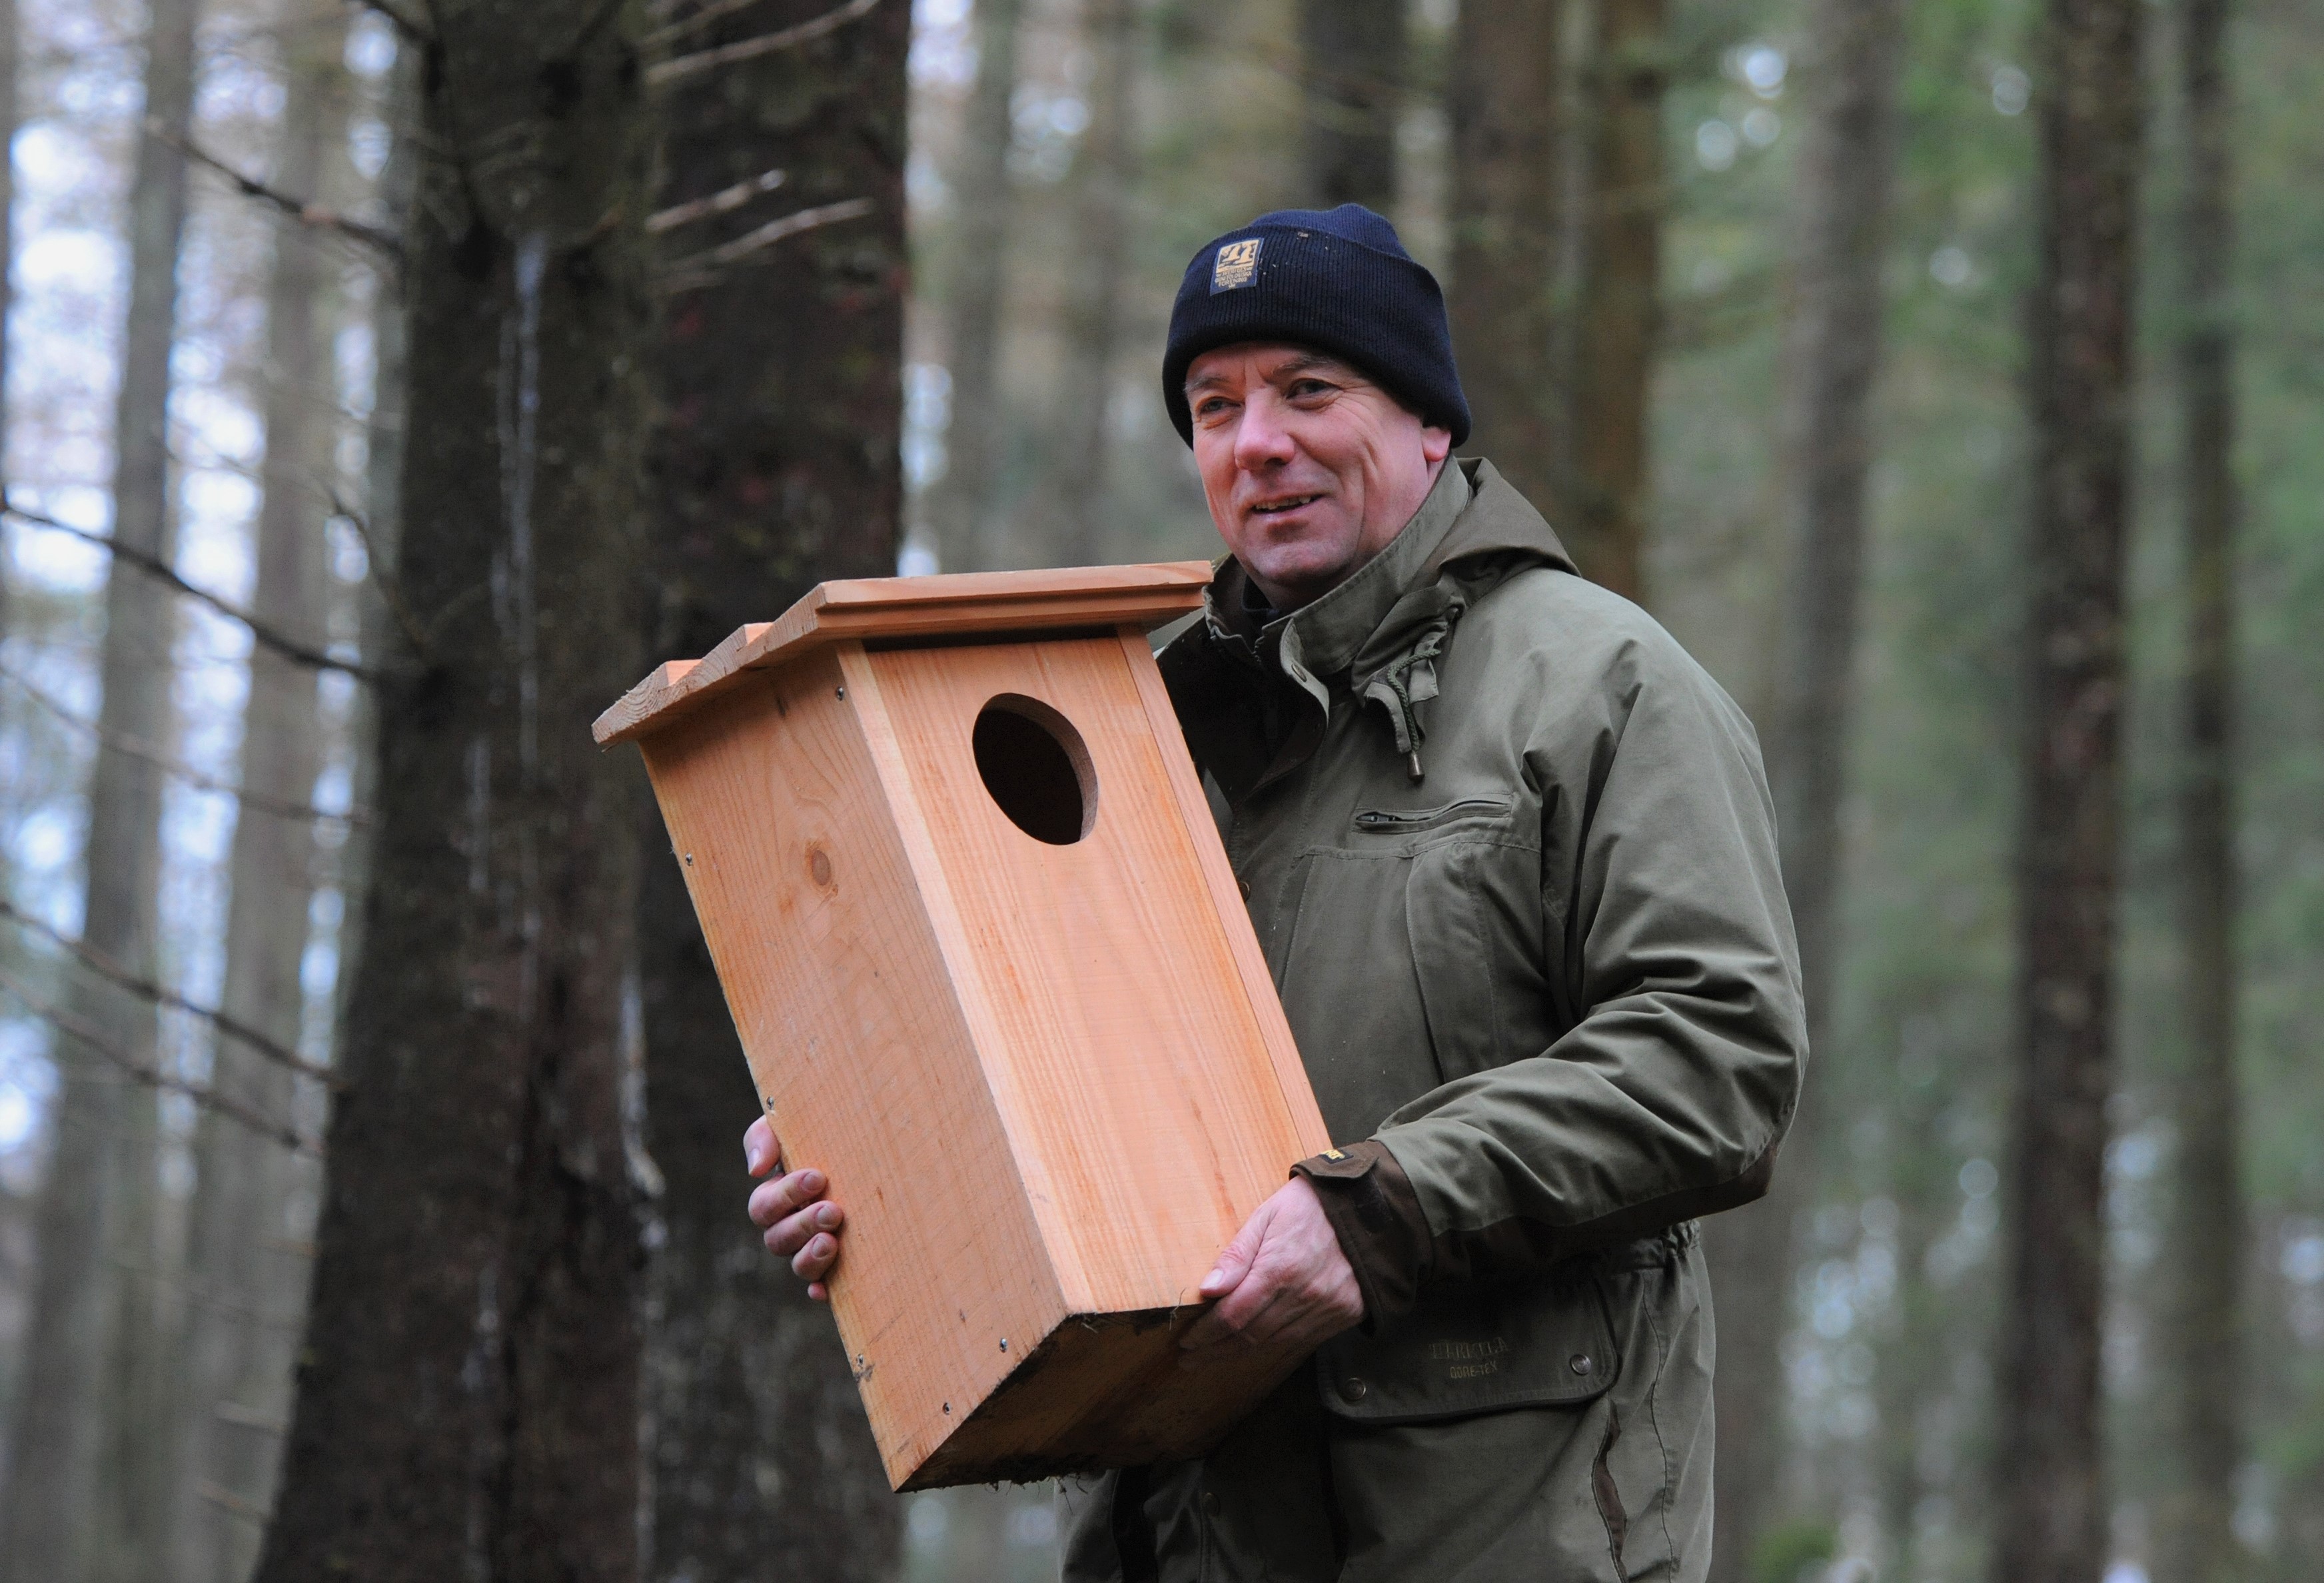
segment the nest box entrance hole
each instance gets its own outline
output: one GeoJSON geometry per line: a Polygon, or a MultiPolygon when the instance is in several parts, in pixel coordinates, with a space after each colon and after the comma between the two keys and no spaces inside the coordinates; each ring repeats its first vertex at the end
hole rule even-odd
{"type": "Polygon", "coordinates": [[[1091,757],[1081,733],[1060,712],[1038,700],[1012,693],[994,696],[980,712],[973,732],[973,754],[982,783],[999,808],[1025,833],[1051,845],[1070,845],[1084,838],[1094,826],[1099,790],[1091,757]]]}

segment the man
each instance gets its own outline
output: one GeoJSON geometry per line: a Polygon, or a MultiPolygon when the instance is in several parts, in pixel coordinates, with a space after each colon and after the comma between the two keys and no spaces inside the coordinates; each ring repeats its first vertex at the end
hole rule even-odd
{"type": "MultiPolygon", "coordinates": [[[[1545,521],[1485,462],[1448,460],[1470,428],[1437,285],[1376,214],[1347,207],[1268,214],[1197,253],[1179,290],[1164,364],[1164,392],[1227,549],[1199,621],[1160,660],[1336,1148],[1303,1163],[1225,1249],[1200,1290],[1216,1303],[1186,1334],[1187,1361],[1266,1339],[1315,1345],[1316,1357],[1204,1459],[1066,1483],[1068,1580],[1701,1578],[1710,1553],[1711,1315],[1692,1219],[1764,1192],[1805,1060],[1799,974],[1754,734],[1720,687],[1642,611],[1580,578],[1545,521]]],[[[760,1185],[751,1214],[816,1293],[838,1255],[842,1211],[811,1168],[760,1185]]],[[[762,1119],[745,1137],[753,1174],[772,1169],[779,1150],[762,1119]]]]}

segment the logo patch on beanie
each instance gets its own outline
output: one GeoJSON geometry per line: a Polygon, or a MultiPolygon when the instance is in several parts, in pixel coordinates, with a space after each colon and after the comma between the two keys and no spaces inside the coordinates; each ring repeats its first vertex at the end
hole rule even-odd
{"type": "Polygon", "coordinates": [[[1253,284],[1263,238],[1251,238],[1224,244],[1215,256],[1211,290],[1212,294],[1253,284]]]}

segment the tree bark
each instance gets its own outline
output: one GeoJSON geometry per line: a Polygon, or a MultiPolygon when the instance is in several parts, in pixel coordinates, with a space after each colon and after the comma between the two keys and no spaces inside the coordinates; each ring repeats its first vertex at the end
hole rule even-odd
{"type": "Polygon", "coordinates": [[[991,520],[1001,469],[1003,429],[999,404],[1001,336],[1012,192],[1007,160],[1013,135],[1011,107],[1017,78],[1017,41],[1021,0],[977,0],[974,12],[978,54],[977,73],[962,133],[962,156],[954,181],[954,233],[948,310],[951,400],[946,473],[932,492],[931,508],[941,566],[947,570],[986,569],[995,565],[999,551],[991,520]]]}
{"type": "Polygon", "coordinates": [[[383,656],[374,880],[331,1126],[315,1278],[281,1492],[257,1575],[261,1579],[454,1578],[628,1581],[638,1570],[637,1236],[624,1117],[622,995],[634,897],[636,805],[631,768],[595,752],[586,722],[641,670],[636,591],[643,581],[639,481],[645,409],[648,105],[635,44],[642,6],[484,0],[435,7],[420,104],[428,164],[405,240],[410,351],[401,586],[427,638],[425,652],[383,656]]]}
{"type": "Polygon", "coordinates": [[[1582,308],[1574,401],[1576,479],[1571,504],[1561,529],[1582,572],[1633,600],[1643,598],[1642,557],[1648,485],[1651,379],[1658,334],[1661,230],[1665,203],[1661,112],[1667,82],[1665,0],[1597,0],[1591,96],[1595,122],[1584,250],[1582,308]]]}
{"type": "MultiPolygon", "coordinates": [[[[240,1583],[256,1560],[258,1529],[247,1513],[270,1507],[297,1341],[285,1293],[301,1293],[307,1267],[289,1246],[311,1229],[287,1220],[308,1166],[214,1111],[203,1112],[194,1143],[198,1183],[189,1219],[185,1311],[171,1466],[173,1513],[165,1572],[181,1583],[240,1583]]],[[[278,225],[267,305],[263,495],[255,529],[254,612],[273,628],[319,647],[327,640],[326,505],[318,483],[333,472],[331,314],[334,270],[312,233],[289,221],[278,225]]],[[[300,974],[318,853],[313,824],[244,805],[236,820],[230,856],[223,1011],[290,1048],[299,1045],[305,1003],[300,974]]],[[[316,674],[261,646],[253,646],[239,782],[284,802],[309,801],[322,761],[316,674]]],[[[325,158],[346,140],[345,19],[328,13],[293,32],[277,187],[323,203],[325,158]]],[[[227,1038],[214,1041],[211,1089],[286,1124],[295,1113],[299,1079],[227,1038]]]]}
{"type": "MultiPolygon", "coordinates": [[[[686,200],[770,167],[789,171],[779,208],[870,198],[871,216],[792,239],[750,268],[669,301],[654,364],[663,417],[652,447],[654,582],[660,591],[653,657],[700,656],[745,621],[767,621],[817,580],[891,572],[899,538],[906,73],[909,9],[890,3],[812,46],[676,92],[662,105],[664,204],[686,200]]],[[[638,924],[649,1147],[662,1176],[648,1376],[654,1493],[649,1578],[710,1583],[791,1574],[845,1582],[887,1578],[900,1550],[899,1520],[830,1316],[761,1244],[747,1220],[740,1135],[757,1109],[748,1072],[667,838],[650,813],[638,924]]],[[[750,13],[748,31],[780,26],[826,9],[820,0],[750,13]]],[[[753,225],[755,211],[720,224],[753,225]]]]}
{"type": "Polygon", "coordinates": [[[2112,959],[2117,895],[2121,711],[2125,684],[2123,582],[2131,448],[2135,217],[2143,117],[2140,0],[2051,0],[2042,42],[2040,276],[2033,306],[2032,388],[2036,465],[2019,884],[2019,1087],[2014,1127],[1995,1569],[1997,1583],[2095,1583],[2105,1563],[2107,1517],[2100,1433],[2106,1110],[2114,1079],[2112,959]]]}
{"type": "Polygon", "coordinates": [[[1070,277],[1056,431],[1063,444],[1055,459],[1056,499],[1052,548],[1056,565],[1092,565],[1127,552],[1109,534],[1105,498],[1111,439],[1112,374],[1130,243],[1130,189],[1136,177],[1133,92],[1137,62],[1137,36],[1132,0],[1084,0],[1084,34],[1093,64],[1090,91],[1091,118],[1075,161],[1074,234],[1081,241],[1080,261],[1070,277]]]}
{"type": "Polygon", "coordinates": [[[2179,63],[2186,111],[2185,208],[2178,236],[2183,324],[2175,350],[2181,387],[2188,635],[2184,712],[2187,755],[2180,801],[2189,1057],[2175,1095],[2179,1137],[2175,1189],[2174,1307],[2170,1334],[2179,1469],[2156,1524],[2161,1576],[2173,1583],[2214,1583],[2240,1574],[2241,1545],[2233,1530],[2236,1477],[2243,1459],[2241,1301],[2247,1239],[2238,1135],[2236,810],[2234,754],[2236,527],[2231,111],[2224,56],[2228,0],[2186,0],[2180,9],[2179,63]]]}
{"type": "Polygon", "coordinates": [[[1447,94],[1452,140],[1451,321],[1458,363],[1475,419],[1470,448],[1486,456],[1553,520],[1563,521],[1567,440],[1563,385],[1556,354],[1564,283],[1560,267],[1564,180],[1560,115],[1563,5],[1556,0],[1465,0],[1460,8],[1447,94]]]}
{"type": "MultiPolygon", "coordinates": [[[[127,1243],[147,1250],[125,1262],[150,1270],[156,1137],[153,1099],[58,1035],[54,1150],[37,1212],[38,1264],[11,1440],[9,1488],[0,1512],[0,1578],[49,1583],[117,1560],[152,1538],[150,1478],[126,1427],[136,1421],[159,1379],[150,1275],[112,1278],[127,1243]],[[145,1346],[125,1378],[115,1366],[124,1308],[145,1346]]],[[[188,198],[185,164],[166,134],[185,135],[192,108],[195,0],[154,0],[148,33],[144,110],[164,131],[140,138],[129,207],[130,292],[115,419],[113,532],[120,543],[168,560],[175,552],[166,437],[178,256],[188,198]]],[[[82,936],[90,945],[148,980],[153,979],[161,773],[152,762],[100,746],[90,787],[82,936]]],[[[174,623],[171,596],[155,579],[116,562],[107,575],[100,725],[107,741],[166,741],[174,623]]],[[[75,978],[69,1009],[103,1030],[115,1048],[150,1064],[157,1048],[153,1008],[75,978]]]]}
{"type": "Polygon", "coordinates": [[[1406,40],[1404,0],[1300,0],[1298,19],[1305,72],[1303,159],[1306,201],[1322,209],[1355,202],[1383,215],[1391,213],[1397,196],[1396,133],[1403,87],[1406,40]]]}
{"type": "MultiPolygon", "coordinates": [[[[1827,1052],[1838,979],[1841,805],[1850,720],[1872,443],[1869,417],[1882,342],[1881,275],[1894,169],[1904,25],[1903,0],[1815,0],[1803,32],[1816,48],[1799,74],[1807,104],[1794,180],[1793,276],[1787,313],[1784,417],[1790,557],[1770,754],[1784,875],[1805,978],[1811,1049],[1827,1052]]],[[[1773,1191],[1758,1203],[1713,1219],[1708,1228],[1720,1324],[1715,1544],[1711,1575],[1718,1583],[1746,1583],[1755,1542],[1775,1514],[1786,1435],[1781,1342],[1788,1323],[1796,1217],[1814,1202],[1817,1131],[1812,1112],[1794,1120],[1773,1191]]]]}

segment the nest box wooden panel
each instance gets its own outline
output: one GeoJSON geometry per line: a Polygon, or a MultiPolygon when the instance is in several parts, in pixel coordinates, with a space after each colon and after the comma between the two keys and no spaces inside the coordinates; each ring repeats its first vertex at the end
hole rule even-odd
{"type": "Polygon", "coordinates": [[[639,741],[760,1093],[792,1160],[825,1169],[849,1216],[829,1290],[890,1479],[899,1489],[1046,1475],[1199,1454],[1298,1362],[1259,1349],[1230,1365],[1181,1371],[1176,1346],[1216,1253],[1300,1160],[1329,1143],[1144,633],[1197,607],[1210,569],[1201,563],[824,584],[774,623],[743,628],[701,661],[667,664],[598,720],[599,742],[639,741]]]}

